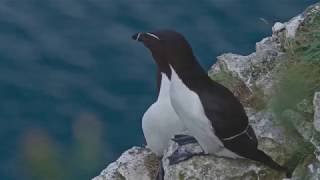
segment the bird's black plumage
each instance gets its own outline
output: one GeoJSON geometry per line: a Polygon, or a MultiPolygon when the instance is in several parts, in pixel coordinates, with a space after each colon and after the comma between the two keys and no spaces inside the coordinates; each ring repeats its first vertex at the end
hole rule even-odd
{"type": "Polygon", "coordinates": [[[149,48],[156,62],[161,70],[165,72],[170,79],[171,73],[169,66],[170,65],[174,68],[181,79],[188,87],[199,95],[206,114],[208,118],[212,123],[218,137],[223,138],[229,137],[241,132],[248,126],[248,119],[242,105],[239,101],[228,89],[216,82],[211,80],[198,62],[196,58],[193,54],[191,46],[181,34],[174,31],[164,30],[151,33],[158,36],[160,40],[154,38],[149,36],[144,36],[144,43],[147,48],[149,48]]]}
{"type": "MultiPolygon", "coordinates": [[[[283,171],[287,171],[287,169],[274,162],[271,158],[262,151],[257,148],[258,142],[253,129],[249,124],[248,118],[242,105],[238,99],[227,88],[216,82],[210,79],[198,62],[192,51],[191,47],[187,41],[180,33],[169,30],[164,30],[162,31],[152,32],[151,37],[147,34],[142,34],[140,39],[151,52],[160,70],[166,73],[170,79],[172,73],[169,66],[171,66],[185,85],[192,91],[196,93],[199,97],[207,118],[214,129],[215,134],[222,142],[224,147],[241,156],[254,160],[259,161],[275,169],[283,171]],[[241,134],[234,138],[228,139],[228,138],[236,135],[241,134]]],[[[286,176],[290,176],[289,172],[286,176]]]]}

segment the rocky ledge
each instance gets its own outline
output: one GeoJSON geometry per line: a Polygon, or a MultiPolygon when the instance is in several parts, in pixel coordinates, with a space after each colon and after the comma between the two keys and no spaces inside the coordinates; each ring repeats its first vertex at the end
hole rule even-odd
{"type": "MultiPolygon", "coordinates": [[[[217,61],[209,71],[209,76],[229,88],[240,100],[246,108],[247,114],[259,140],[259,148],[268,154],[276,161],[289,167],[293,170],[293,179],[305,179],[318,180],[320,175],[320,79],[314,76],[320,76],[320,52],[320,3],[310,7],[304,12],[285,23],[276,22],[272,29],[272,36],[265,38],[256,44],[256,52],[246,56],[229,53],[217,57],[217,61]],[[291,78],[299,84],[299,77],[305,75],[310,82],[303,78],[302,82],[307,84],[295,88],[289,83],[291,78]],[[291,73],[290,69],[300,72],[301,68],[309,67],[310,64],[311,70],[303,71],[296,77],[291,73]],[[302,89],[300,93],[294,94],[295,89],[302,89]],[[299,99],[301,92],[306,94],[299,99]],[[300,101],[289,101],[296,98],[300,101]],[[319,49],[314,50],[315,46],[319,49]]],[[[254,161],[243,159],[231,159],[212,156],[197,156],[176,165],[169,166],[167,158],[178,147],[174,142],[170,142],[167,151],[162,159],[166,180],[177,180],[197,179],[201,180],[232,179],[260,180],[283,179],[285,175],[254,161]]],[[[154,179],[160,163],[158,158],[146,147],[133,147],[122,154],[119,159],[112,163],[93,180],[150,180],[154,179]]],[[[202,151],[198,144],[189,144],[181,149],[185,151],[197,152],[202,151]]]]}

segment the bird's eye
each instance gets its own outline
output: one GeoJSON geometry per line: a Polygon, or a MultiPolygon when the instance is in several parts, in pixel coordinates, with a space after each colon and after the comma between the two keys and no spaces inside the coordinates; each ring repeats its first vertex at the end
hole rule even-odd
{"type": "Polygon", "coordinates": [[[154,34],[147,32],[146,34],[156,39],[160,40],[160,38],[154,34]]]}

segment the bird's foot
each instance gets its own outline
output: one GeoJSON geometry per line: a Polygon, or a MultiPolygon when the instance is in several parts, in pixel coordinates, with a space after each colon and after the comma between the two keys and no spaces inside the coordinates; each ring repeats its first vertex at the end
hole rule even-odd
{"type": "MultiPolygon", "coordinates": [[[[178,146],[176,150],[168,157],[169,163],[169,165],[178,164],[179,162],[187,160],[196,155],[202,155],[202,151],[202,149],[195,150],[191,147],[187,145],[191,144],[198,144],[197,140],[194,137],[186,135],[175,135],[172,139],[178,146]],[[201,152],[201,153],[197,153],[200,152],[201,152]]],[[[164,180],[164,172],[162,158],[160,158],[160,163],[156,177],[156,180],[164,180]]]]}
{"type": "Polygon", "coordinates": [[[196,139],[193,137],[188,135],[184,135],[178,134],[180,135],[176,135],[171,139],[175,142],[180,146],[182,146],[188,144],[198,143],[196,139]]]}
{"type": "Polygon", "coordinates": [[[185,161],[195,156],[205,155],[205,153],[204,152],[200,152],[196,153],[184,151],[185,152],[179,152],[179,150],[176,150],[172,155],[168,157],[169,163],[169,165],[172,165],[177,164],[183,161],[185,161]]]}
{"type": "Polygon", "coordinates": [[[176,135],[171,139],[178,144],[178,146],[174,152],[168,157],[169,163],[169,165],[177,164],[180,162],[185,161],[193,157],[194,156],[205,155],[204,151],[203,151],[195,138],[191,136],[185,135],[176,135]]]}

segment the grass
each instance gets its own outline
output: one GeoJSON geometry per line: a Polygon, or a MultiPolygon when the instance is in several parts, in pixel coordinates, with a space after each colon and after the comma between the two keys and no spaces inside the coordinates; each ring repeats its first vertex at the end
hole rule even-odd
{"type": "Polygon", "coordinates": [[[298,104],[305,99],[310,100],[312,99],[315,92],[320,90],[320,65],[314,65],[313,63],[299,62],[287,66],[284,70],[280,72],[280,78],[276,88],[276,92],[272,103],[272,107],[276,115],[280,116],[285,110],[289,109],[296,110],[298,104]]]}
{"type": "Polygon", "coordinates": [[[304,25],[300,27],[294,40],[288,40],[285,46],[286,54],[281,57],[282,65],[278,73],[278,82],[276,86],[275,96],[272,98],[271,108],[280,120],[283,112],[288,109],[297,110],[297,105],[304,100],[311,101],[315,92],[320,90],[320,12],[312,16],[304,25]]]}
{"type": "MultiPolygon", "coordinates": [[[[290,118],[286,118],[284,115],[287,110],[292,110],[300,114],[304,118],[297,119],[300,121],[309,121],[311,124],[313,120],[313,111],[301,111],[298,106],[302,102],[312,102],[315,91],[320,91],[320,13],[316,12],[310,16],[308,20],[298,29],[295,39],[286,39],[282,41],[285,53],[280,59],[281,64],[276,75],[278,80],[275,86],[275,92],[269,103],[271,109],[276,116],[276,123],[280,123],[287,131],[288,135],[294,135],[301,138],[297,139],[299,142],[299,147],[293,147],[297,148],[295,153],[286,164],[291,168],[295,168],[295,166],[303,161],[308,155],[313,153],[314,149],[313,145],[305,140],[297,131],[296,129],[294,120],[290,118]]],[[[313,110],[312,103],[310,103],[304,108],[313,110]]]]}

